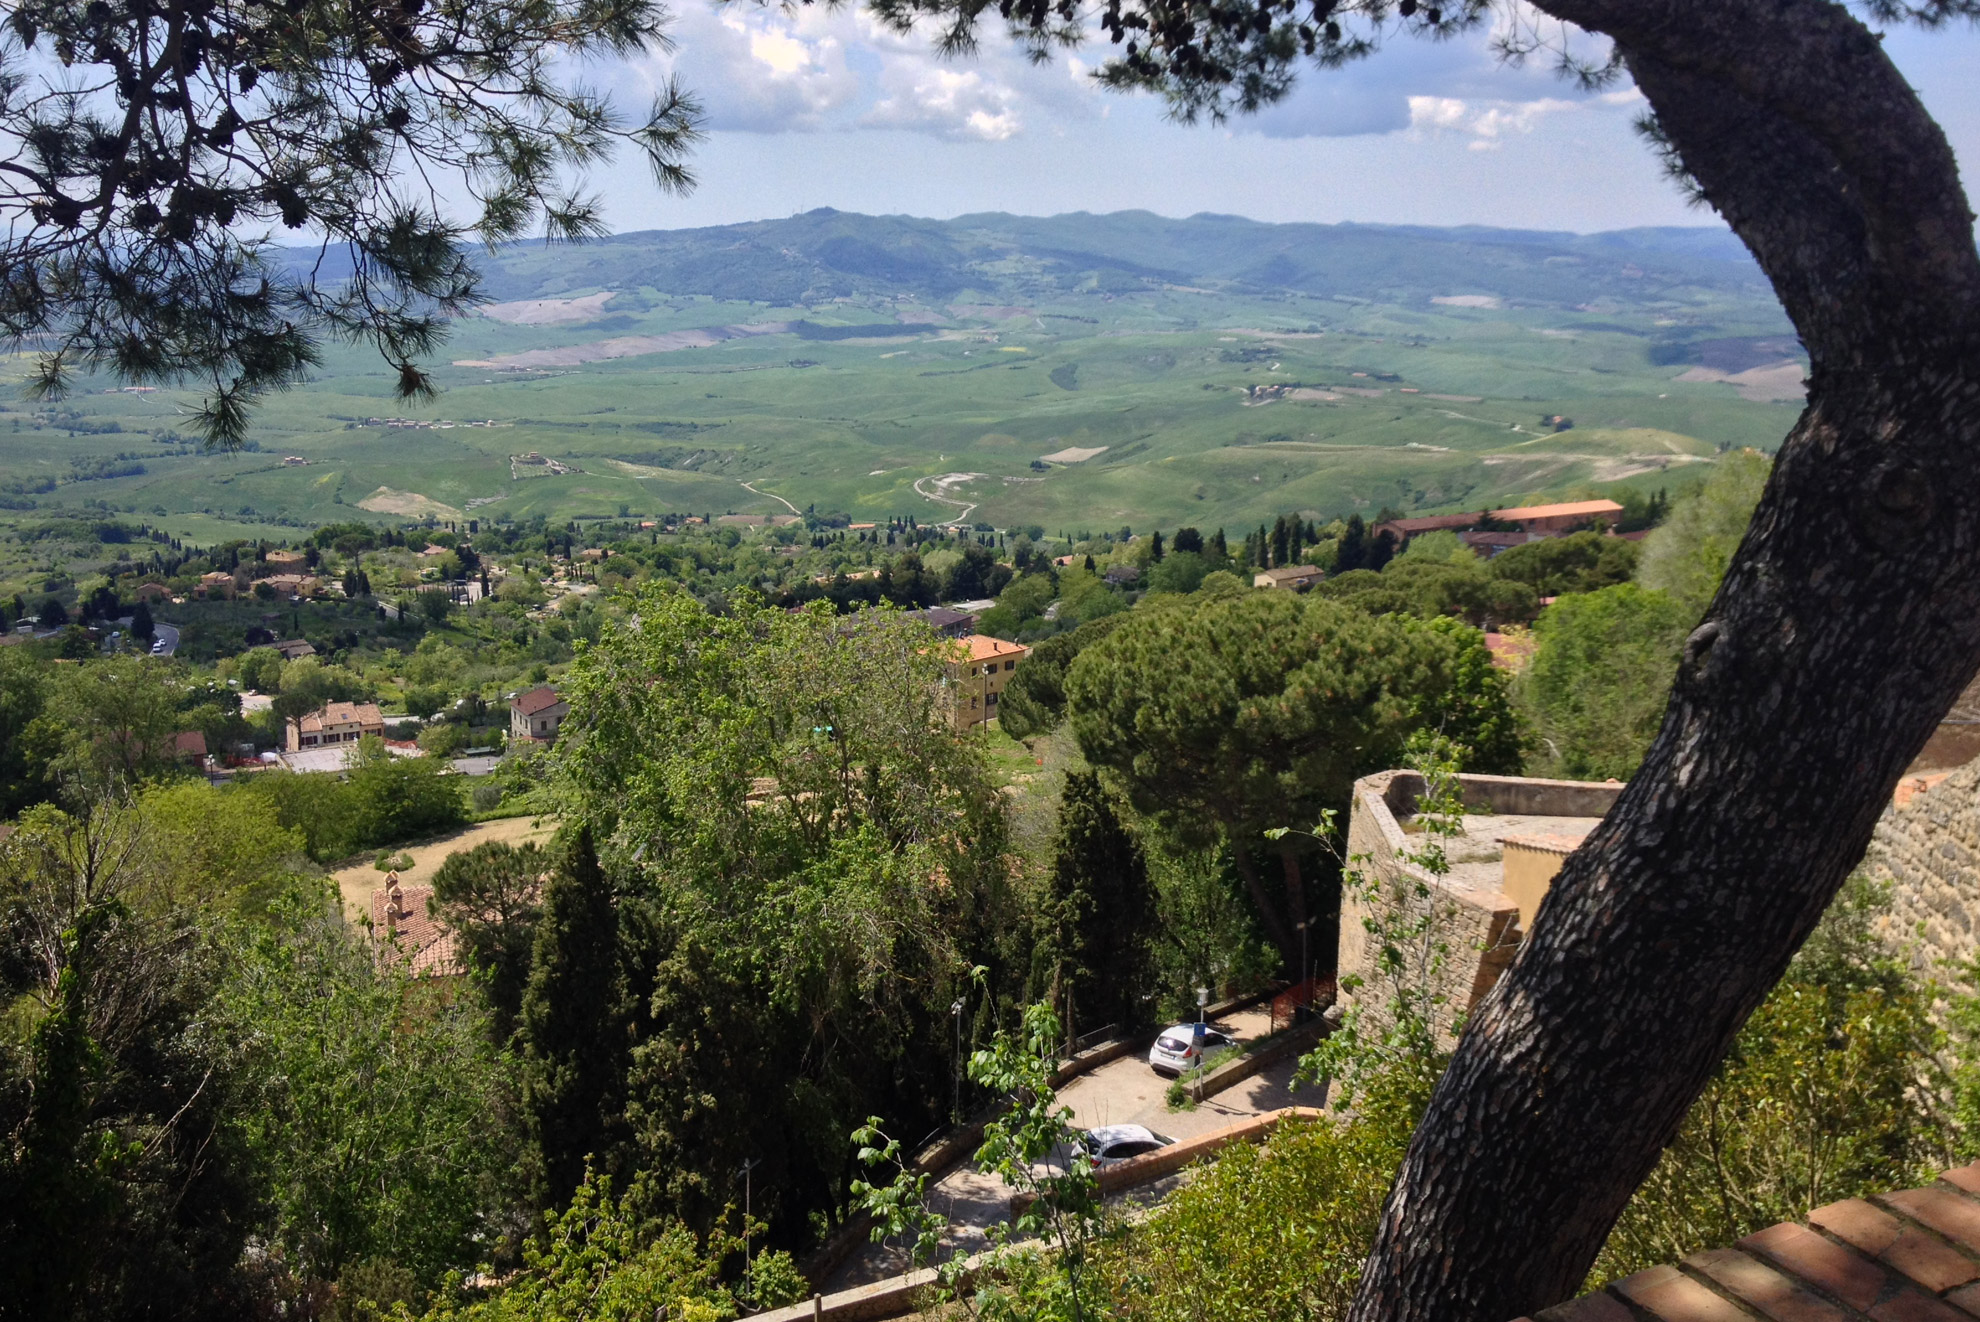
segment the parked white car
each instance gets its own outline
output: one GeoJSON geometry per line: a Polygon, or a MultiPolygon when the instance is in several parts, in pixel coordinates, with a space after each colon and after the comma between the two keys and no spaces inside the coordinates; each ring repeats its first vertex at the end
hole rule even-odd
{"type": "Polygon", "coordinates": [[[1162,1030],[1148,1054],[1148,1062],[1156,1072],[1166,1074],[1181,1074],[1198,1068],[1207,1054],[1234,1044],[1231,1037],[1204,1024],[1184,1023],[1162,1030]]]}
{"type": "Polygon", "coordinates": [[[1172,1145],[1176,1140],[1139,1125],[1125,1124],[1100,1127],[1080,1132],[1080,1141],[1092,1159],[1096,1168],[1101,1168],[1172,1145]]]}

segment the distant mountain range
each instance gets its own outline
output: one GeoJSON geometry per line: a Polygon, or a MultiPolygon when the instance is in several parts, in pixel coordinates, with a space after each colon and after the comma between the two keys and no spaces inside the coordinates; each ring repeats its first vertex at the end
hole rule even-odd
{"type": "Polygon", "coordinates": [[[1435,297],[1571,307],[1605,299],[1637,307],[1673,297],[1689,303],[1703,293],[1773,302],[1765,280],[1739,241],[1720,228],[1642,228],[1589,235],[1475,227],[1271,224],[1211,213],[1172,220],[1141,211],[1032,217],[989,212],[942,221],[817,210],[782,219],[706,228],[625,233],[579,246],[522,244],[483,260],[489,294],[503,300],[564,296],[602,288],[804,307],[842,298],[879,297],[947,302],[968,296],[991,302],[1019,302],[1079,291],[1134,293],[1180,286],[1251,295],[1283,293],[1407,304],[1435,297]]]}

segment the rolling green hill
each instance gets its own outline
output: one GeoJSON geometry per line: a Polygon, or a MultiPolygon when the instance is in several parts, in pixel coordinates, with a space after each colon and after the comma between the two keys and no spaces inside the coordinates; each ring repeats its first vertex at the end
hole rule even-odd
{"type": "Polygon", "coordinates": [[[173,393],[99,389],[50,408],[0,393],[0,517],[94,504],[137,513],[186,537],[348,518],[511,518],[800,509],[1074,529],[1135,525],[1248,526],[1281,510],[1436,509],[1692,480],[1725,447],[1776,445],[1795,415],[1790,395],[1798,346],[1759,274],[1730,235],[1708,230],[1642,230],[1590,236],[1470,229],[1260,224],[1229,217],[979,215],[937,221],[818,212],[750,225],[625,235],[582,247],[523,246],[500,255],[487,269],[493,306],[455,326],[431,405],[399,405],[383,362],[335,349],[312,381],[264,405],[251,453],[205,454],[180,442],[173,393]]]}

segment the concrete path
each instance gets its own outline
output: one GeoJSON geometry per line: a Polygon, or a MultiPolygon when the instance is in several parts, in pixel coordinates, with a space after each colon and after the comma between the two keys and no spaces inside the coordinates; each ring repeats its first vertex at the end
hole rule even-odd
{"type": "MultiPolygon", "coordinates": [[[[1147,1063],[1145,1052],[1138,1052],[1101,1067],[1065,1085],[1058,1096],[1073,1112],[1073,1124],[1084,1129],[1111,1124],[1140,1124],[1169,1137],[1181,1139],[1223,1127],[1238,1119],[1293,1105],[1319,1105],[1318,1091],[1310,1087],[1295,1094],[1291,1086],[1297,1059],[1283,1061],[1188,1110],[1170,1111],[1165,1098],[1172,1077],[1157,1074],[1147,1063]]],[[[950,1228],[943,1241],[943,1255],[976,1253],[989,1246],[985,1229],[1008,1219],[1010,1188],[965,1161],[930,1184],[930,1207],[950,1219],[950,1228]]],[[[864,1246],[834,1272],[823,1289],[828,1295],[908,1271],[907,1247],[890,1242],[864,1246]]],[[[1269,1032],[1269,1007],[1261,1005],[1216,1020],[1214,1025],[1244,1044],[1269,1032]]]]}

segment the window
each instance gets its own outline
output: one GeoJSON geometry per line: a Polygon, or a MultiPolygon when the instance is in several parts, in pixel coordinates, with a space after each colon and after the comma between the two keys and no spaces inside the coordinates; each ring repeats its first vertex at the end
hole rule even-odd
{"type": "Polygon", "coordinates": [[[1004,667],[1005,671],[1012,671],[1015,667],[1015,660],[1010,660],[1005,662],[1004,667]]]}

